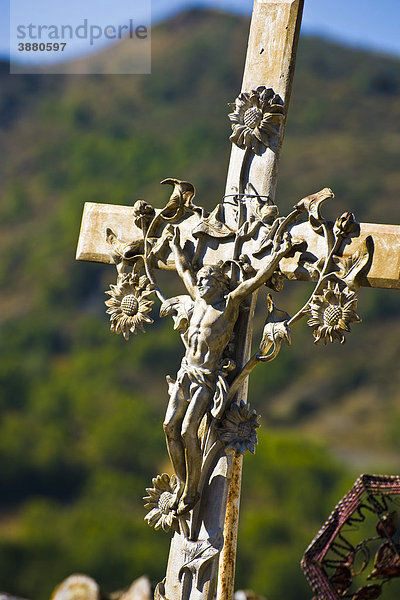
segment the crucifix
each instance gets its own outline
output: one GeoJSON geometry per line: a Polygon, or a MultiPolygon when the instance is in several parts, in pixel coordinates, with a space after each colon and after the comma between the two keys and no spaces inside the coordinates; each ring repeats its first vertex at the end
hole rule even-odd
{"type": "Polygon", "coordinates": [[[224,197],[210,214],[197,203],[194,184],[174,177],[161,181],[173,189],[165,208],[156,209],[144,201],[137,201],[133,207],[85,203],[76,259],[116,264],[118,281],[107,292],[111,329],[128,339],[152,321],[149,313],[156,298],[160,303],[160,317],[170,317],[183,345],[183,359],[175,377],[167,376],[168,399],[164,428],[172,473],[155,476],[145,498],[148,524],[172,535],[166,578],[155,589],[156,600],[210,600],[217,594],[218,600],[229,600],[233,597],[234,574],[240,495],[242,456],[247,449],[253,452],[257,439],[258,415],[247,405],[247,383],[250,372],[260,363],[269,363],[277,357],[282,343],[290,343],[290,329],[305,316],[316,342],[344,342],[352,323],[360,320],[357,310],[357,292],[361,286],[400,288],[400,226],[358,223],[350,211],[331,222],[323,218],[321,206],[335,197],[329,187],[294,201],[292,212],[280,217],[275,197],[278,164],[288,110],[303,4],[303,0],[255,0],[242,88],[231,108],[231,156],[224,197]],[[314,282],[308,301],[292,316],[275,305],[275,296],[287,280],[314,282]],[[259,288],[268,287],[263,335],[258,349],[252,356],[252,322],[259,288]],[[176,270],[186,289],[185,294],[166,299],[157,281],[158,269],[176,270]]]}

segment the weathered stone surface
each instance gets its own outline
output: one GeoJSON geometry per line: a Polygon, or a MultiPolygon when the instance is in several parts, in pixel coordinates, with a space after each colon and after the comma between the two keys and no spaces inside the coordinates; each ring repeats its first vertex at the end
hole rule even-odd
{"type": "MultiPolygon", "coordinates": [[[[242,87],[242,91],[250,91],[261,85],[265,85],[273,89],[282,99],[287,117],[296,57],[298,38],[300,27],[304,0],[255,0],[254,5],[242,87]]],[[[247,179],[252,182],[257,189],[258,193],[268,195],[272,201],[275,196],[280,149],[283,141],[285,122],[285,118],[281,127],[280,134],[275,147],[266,149],[262,156],[254,156],[247,179]]],[[[225,193],[232,194],[239,190],[239,181],[244,150],[239,149],[236,145],[232,147],[225,193]]]]}
{"type": "Polygon", "coordinates": [[[100,600],[100,590],[98,584],[93,579],[88,576],[80,574],[73,574],[63,581],[54,591],[51,597],[51,600],[100,600]]]}
{"type": "MultiPolygon", "coordinates": [[[[120,239],[132,241],[143,239],[143,232],[133,223],[132,208],[126,206],[86,203],[82,219],[81,233],[76,256],[77,260],[90,261],[112,264],[113,260],[110,254],[110,247],[106,240],[105,230],[110,226],[118,235],[120,239]]],[[[375,245],[371,267],[367,275],[361,282],[363,286],[379,288],[387,288],[400,289],[400,226],[396,225],[360,223],[360,236],[353,238],[351,244],[347,245],[343,254],[344,258],[353,254],[359,250],[367,236],[372,236],[375,245]]],[[[300,235],[309,240],[311,247],[317,250],[319,245],[323,243],[323,239],[314,232],[307,223],[295,227],[292,235],[300,235]]],[[[186,221],[182,228],[182,238],[188,238],[196,222],[194,218],[186,221]]],[[[297,266],[294,262],[290,263],[284,261],[286,271],[291,279],[296,279],[295,271],[297,266]]],[[[218,247],[219,259],[223,260],[229,257],[230,247],[228,245],[218,247]]],[[[204,264],[214,264],[216,259],[215,252],[210,248],[204,259],[204,264]]],[[[159,263],[159,268],[168,269],[175,269],[172,257],[164,263],[159,263]]]]}
{"type": "Polygon", "coordinates": [[[150,582],[148,578],[143,576],[138,579],[134,581],[127,591],[122,594],[119,600],[152,600],[152,591],[150,582]]]}
{"type": "Polygon", "coordinates": [[[233,600],[266,600],[265,598],[256,594],[251,590],[237,590],[233,596],[233,600]]]}

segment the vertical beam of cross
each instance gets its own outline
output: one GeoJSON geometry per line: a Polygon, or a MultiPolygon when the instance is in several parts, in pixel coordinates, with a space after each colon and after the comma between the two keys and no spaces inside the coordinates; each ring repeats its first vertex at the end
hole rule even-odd
{"type": "MultiPolygon", "coordinates": [[[[304,0],[255,0],[250,30],[247,54],[241,92],[250,92],[260,86],[271,88],[280,96],[284,104],[285,117],[280,127],[280,133],[274,147],[266,148],[261,155],[254,155],[248,169],[243,173],[244,155],[247,151],[233,144],[228,172],[225,195],[227,199],[234,194],[243,192],[250,182],[260,196],[268,196],[272,201],[275,195],[279,157],[283,139],[286,119],[290,97],[304,0]]],[[[217,594],[217,600],[229,600],[233,597],[241,482],[242,466],[242,457],[234,458],[233,470],[228,497],[224,529],[224,546],[220,555],[217,594]]],[[[256,298],[254,294],[250,311],[242,316],[239,325],[240,337],[243,341],[240,353],[236,358],[239,365],[244,365],[250,357],[252,333],[252,318],[256,298]]],[[[247,399],[247,380],[238,393],[241,399],[247,399]]],[[[228,213],[225,218],[229,222],[228,213]]]]}

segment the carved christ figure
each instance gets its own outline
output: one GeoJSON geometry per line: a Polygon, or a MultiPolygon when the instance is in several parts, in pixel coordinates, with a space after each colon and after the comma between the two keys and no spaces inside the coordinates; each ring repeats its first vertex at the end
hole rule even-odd
{"type": "Polygon", "coordinates": [[[170,244],[175,260],[176,268],[193,302],[185,339],[186,352],[175,382],[170,383],[170,398],[164,423],[168,451],[179,483],[174,497],[174,507],[179,515],[191,510],[199,498],[199,484],[202,460],[202,454],[198,432],[203,417],[212,408],[221,375],[221,365],[224,352],[231,339],[234,327],[238,317],[240,305],[244,299],[271,278],[280,260],[290,249],[290,235],[286,232],[281,240],[275,240],[274,246],[263,267],[253,277],[242,282],[232,291],[229,290],[229,280],[219,265],[207,266],[203,267],[196,273],[181,247],[179,228],[175,227],[170,244]]]}

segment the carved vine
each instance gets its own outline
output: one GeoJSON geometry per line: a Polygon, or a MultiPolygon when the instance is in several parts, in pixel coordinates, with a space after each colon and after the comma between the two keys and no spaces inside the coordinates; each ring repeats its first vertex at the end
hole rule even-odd
{"type": "MultiPolygon", "coordinates": [[[[117,284],[110,287],[106,303],[112,330],[128,339],[130,334],[143,329],[143,323],[153,323],[149,313],[154,302],[149,296],[156,295],[161,302],[160,317],[171,316],[184,345],[185,354],[176,378],[167,377],[170,401],[164,426],[170,455],[176,474],[171,477],[165,474],[153,478],[153,487],[147,489],[147,522],[155,528],[180,532],[187,540],[191,539],[189,518],[200,497],[199,489],[210,474],[214,458],[219,451],[241,455],[246,450],[254,452],[257,439],[258,415],[237,396],[241,386],[256,365],[270,362],[277,357],[283,343],[291,344],[291,327],[304,316],[312,329],[315,343],[339,341],[343,344],[352,324],[361,320],[357,313],[357,293],[361,278],[369,268],[373,251],[372,239],[367,238],[357,254],[344,259],[343,250],[351,240],[359,235],[359,226],[352,213],[345,213],[333,223],[323,219],[321,205],[335,196],[329,188],[301,199],[286,217],[280,217],[278,208],[270,198],[260,195],[251,181],[247,181],[249,162],[267,148],[275,149],[284,117],[284,104],[271,88],[262,86],[239,95],[229,116],[233,131],[230,141],[244,149],[238,193],[224,199],[211,214],[194,203],[195,187],[189,182],[171,178],[160,183],[173,186],[172,193],[165,207],[159,211],[141,199],[132,208],[132,224],[142,232],[134,241],[122,240],[109,228],[105,232],[111,257],[117,268],[117,284]],[[314,288],[306,303],[292,316],[276,307],[271,294],[267,296],[266,317],[259,349],[240,370],[235,363],[235,324],[241,311],[246,310],[246,299],[264,284],[273,292],[280,292],[288,275],[288,264],[296,277],[314,281],[314,288]],[[173,262],[189,293],[166,299],[156,280],[156,268],[168,265],[173,262]],[[230,250],[230,257],[213,264],[206,253],[221,246],[230,250]],[[225,210],[229,201],[236,207],[236,223],[226,221],[225,210]],[[194,402],[201,408],[196,412],[191,410],[194,402]]],[[[220,550],[208,540],[211,557],[220,550]]]]}

